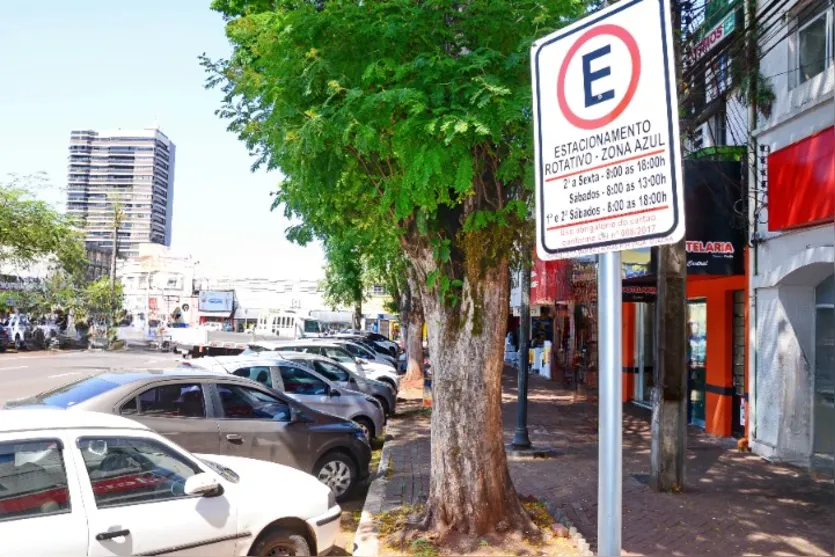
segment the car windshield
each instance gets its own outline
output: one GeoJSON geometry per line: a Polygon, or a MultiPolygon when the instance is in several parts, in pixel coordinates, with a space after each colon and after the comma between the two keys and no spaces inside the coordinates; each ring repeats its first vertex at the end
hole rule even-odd
{"type": "Polygon", "coordinates": [[[97,377],[89,377],[41,394],[34,397],[33,401],[37,403],[55,407],[68,408],[78,403],[88,400],[113,389],[119,386],[120,384],[97,377]]]}
{"type": "Polygon", "coordinates": [[[309,333],[318,333],[322,331],[319,326],[319,322],[314,320],[304,320],[304,332],[309,333]]]}
{"type": "Polygon", "coordinates": [[[348,343],[344,346],[352,353],[358,356],[371,360],[375,360],[374,354],[364,346],[354,343],[348,343]]]}

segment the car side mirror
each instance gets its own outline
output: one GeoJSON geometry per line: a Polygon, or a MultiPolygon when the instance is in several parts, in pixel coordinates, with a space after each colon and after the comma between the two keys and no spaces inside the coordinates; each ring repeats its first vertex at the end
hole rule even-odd
{"type": "Polygon", "coordinates": [[[216,494],[221,487],[218,481],[209,473],[200,473],[188,478],[185,483],[184,491],[186,495],[208,496],[216,494]]]}
{"type": "Polygon", "coordinates": [[[295,406],[291,405],[290,408],[290,423],[296,423],[304,421],[303,414],[299,408],[295,406]]]}
{"type": "Polygon", "coordinates": [[[339,391],[335,389],[331,389],[328,394],[331,397],[338,397],[342,396],[340,391],[339,391]]]}

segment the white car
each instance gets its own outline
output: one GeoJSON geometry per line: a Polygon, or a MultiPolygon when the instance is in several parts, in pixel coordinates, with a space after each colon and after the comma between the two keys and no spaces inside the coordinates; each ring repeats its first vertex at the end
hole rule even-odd
{"type": "Polygon", "coordinates": [[[3,555],[123,556],[128,555],[322,555],[332,549],[339,528],[341,511],[330,489],[308,474],[270,462],[228,456],[194,455],[133,420],[109,414],[51,409],[0,410],[0,537],[3,555]]]}
{"type": "Polygon", "coordinates": [[[316,354],[328,358],[337,362],[363,377],[388,384],[394,393],[398,392],[400,379],[395,370],[386,364],[371,362],[363,358],[356,356],[340,343],[331,341],[327,339],[311,339],[309,340],[285,341],[261,341],[249,344],[249,349],[244,353],[249,354],[255,352],[278,351],[285,352],[292,351],[316,354]]]}

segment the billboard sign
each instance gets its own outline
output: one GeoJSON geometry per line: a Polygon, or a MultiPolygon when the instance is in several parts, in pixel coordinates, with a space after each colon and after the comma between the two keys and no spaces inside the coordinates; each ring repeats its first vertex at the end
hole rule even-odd
{"type": "Polygon", "coordinates": [[[203,312],[213,312],[230,314],[233,310],[233,305],[234,295],[233,291],[200,291],[198,299],[198,311],[203,312]]]}

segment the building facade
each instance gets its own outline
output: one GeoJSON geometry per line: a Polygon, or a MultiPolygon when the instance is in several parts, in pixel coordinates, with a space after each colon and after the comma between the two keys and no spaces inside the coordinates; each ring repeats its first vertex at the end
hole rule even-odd
{"type": "Polygon", "coordinates": [[[754,251],[751,260],[749,395],[752,401],[750,438],[753,451],[766,457],[803,466],[832,468],[835,439],[835,293],[832,280],[835,269],[835,102],[835,69],[833,62],[835,31],[832,2],[828,0],[783,3],[775,12],[768,0],[759,0],[758,17],[774,22],[778,31],[767,34],[760,45],[763,56],[759,66],[775,95],[770,117],[760,119],[754,135],[759,151],[759,185],[750,210],[751,234],[754,251]]]}
{"type": "Polygon", "coordinates": [[[113,248],[114,216],[118,207],[123,215],[118,230],[118,253],[120,257],[138,256],[140,243],[153,243],[170,246],[173,212],[175,154],[176,148],[169,138],[157,128],[146,129],[84,130],[71,132],[68,162],[67,213],[78,220],[83,230],[85,243],[113,248]]]}
{"type": "Polygon", "coordinates": [[[136,255],[118,262],[117,276],[122,281],[124,292],[124,308],[133,318],[134,325],[143,329],[147,324],[180,322],[191,325],[198,322],[198,299],[194,289],[194,283],[196,263],[190,256],[175,254],[163,245],[151,243],[137,245],[136,255]]]}

